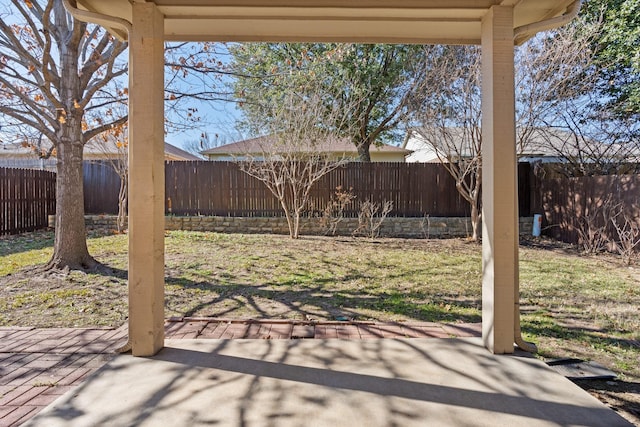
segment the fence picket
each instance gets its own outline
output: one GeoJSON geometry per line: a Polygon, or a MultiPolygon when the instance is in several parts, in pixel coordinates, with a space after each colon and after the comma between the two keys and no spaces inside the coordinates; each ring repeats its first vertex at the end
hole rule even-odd
{"type": "Polygon", "coordinates": [[[48,215],[55,213],[55,173],[48,171],[6,168],[0,168],[0,235],[18,234],[48,227],[48,215]]]}

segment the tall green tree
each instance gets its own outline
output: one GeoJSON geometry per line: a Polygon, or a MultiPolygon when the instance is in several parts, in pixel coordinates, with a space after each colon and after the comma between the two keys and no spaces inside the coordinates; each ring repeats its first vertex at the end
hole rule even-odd
{"type": "Polygon", "coordinates": [[[619,114],[626,115],[640,115],[640,0],[587,0],[583,6],[581,14],[588,22],[600,24],[599,36],[594,40],[595,60],[595,65],[601,77],[600,84],[600,90],[609,100],[619,114]]]}
{"type": "MultiPolygon", "coordinates": [[[[388,142],[409,114],[410,99],[423,85],[424,77],[420,63],[421,47],[409,45],[394,45],[368,44],[256,43],[235,45],[229,48],[233,58],[231,67],[237,76],[233,83],[237,99],[245,117],[245,122],[254,122],[255,114],[262,114],[262,106],[284,98],[284,87],[278,83],[283,75],[296,79],[313,79],[317,72],[323,75],[324,91],[341,100],[340,105],[357,105],[354,109],[347,112],[349,125],[340,122],[340,132],[342,136],[350,139],[356,147],[361,161],[370,162],[369,150],[372,145],[388,142]]],[[[327,101],[327,109],[333,108],[333,104],[327,101]]]]}

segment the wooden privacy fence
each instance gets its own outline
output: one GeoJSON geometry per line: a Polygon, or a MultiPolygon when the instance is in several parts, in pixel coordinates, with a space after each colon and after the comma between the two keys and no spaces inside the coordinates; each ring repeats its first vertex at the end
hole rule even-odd
{"type": "Polygon", "coordinates": [[[593,218],[597,226],[607,225],[607,233],[611,242],[616,240],[615,232],[609,218],[605,218],[602,214],[601,205],[609,200],[610,205],[621,205],[631,217],[640,218],[640,175],[610,175],[606,176],[568,178],[556,178],[540,180],[538,189],[541,200],[541,213],[544,213],[544,234],[568,243],[578,243],[579,235],[577,228],[580,221],[584,221],[586,216],[593,218]]]}
{"type": "MultiPolygon", "coordinates": [[[[339,187],[351,191],[357,198],[348,207],[345,216],[357,216],[357,202],[368,200],[379,202],[390,200],[395,204],[391,216],[421,216],[428,213],[433,215],[464,216],[468,211],[467,204],[458,194],[452,181],[444,168],[438,168],[433,165],[397,163],[349,163],[329,173],[314,185],[310,198],[310,211],[321,212],[339,187]]],[[[166,188],[167,210],[176,215],[264,216],[282,216],[282,209],[278,201],[263,183],[241,171],[235,162],[168,162],[166,170],[166,188]]]]}
{"type": "MultiPolygon", "coordinates": [[[[455,182],[441,164],[407,163],[367,163],[353,162],[345,165],[324,176],[312,189],[310,213],[321,212],[334,195],[337,187],[350,191],[357,197],[344,214],[353,218],[358,212],[358,201],[370,200],[374,202],[393,201],[393,210],[389,216],[416,217],[425,215],[463,217],[469,215],[469,205],[459,194],[455,186],[455,182]]],[[[229,162],[194,161],[186,162],[167,162],[165,171],[166,189],[166,212],[177,215],[258,216],[279,216],[283,214],[279,203],[263,183],[241,171],[236,163],[229,162]]],[[[531,200],[529,186],[530,166],[524,163],[520,168],[521,181],[526,185],[521,187],[520,207],[522,215],[529,215],[531,200]]]]}
{"type": "MultiPolygon", "coordinates": [[[[459,196],[453,180],[440,164],[394,163],[350,163],[332,172],[318,182],[311,194],[313,210],[321,211],[339,186],[354,193],[359,201],[370,200],[378,202],[389,200],[395,204],[391,216],[419,217],[424,215],[462,217],[469,215],[468,204],[459,196]]],[[[544,234],[567,242],[578,243],[576,225],[585,215],[596,211],[598,205],[610,197],[614,203],[623,203],[629,214],[640,218],[640,175],[537,179],[528,164],[520,164],[519,169],[519,202],[520,216],[531,216],[537,212],[544,215],[544,234]]],[[[176,215],[258,216],[281,216],[282,212],[277,201],[262,183],[241,171],[235,163],[225,162],[193,161],[195,162],[166,162],[166,211],[176,215]]],[[[0,168],[0,235],[25,232],[47,227],[47,216],[55,213],[55,173],[46,171],[0,168]]],[[[117,197],[120,179],[108,163],[86,162],[84,166],[85,210],[87,214],[117,213],[117,197]]],[[[346,215],[357,216],[357,203],[353,203],[346,215]]]]}
{"type": "MultiPolygon", "coordinates": [[[[345,165],[324,176],[314,187],[311,194],[311,212],[322,211],[339,186],[346,190],[351,189],[357,200],[349,206],[345,216],[357,216],[358,201],[370,200],[376,202],[393,201],[394,207],[391,216],[413,217],[426,215],[435,216],[469,216],[469,205],[457,192],[454,181],[443,166],[438,164],[402,163],[365,163],[353,162],[345,165]]],[[[176,161],[165,163],[165,209],[168,214],[181,215],[251,216],[282,216],[282,210],[279,203],[262,182],[242,172],[235,162],[192,161],[176,161]]],[[[117,199],[119,178],[108,163],[86,162],[84,166],[85,210],[87,214],[117,214],[117,199]]],[[[527,163],[519,166],[520,194],[520,210],[522,216],[529,215],[536,198],[531,195],[531,169],[527,163]]]]}
{"type": "Polygon", "coordinates": [[[37,170],[0,168],[0,235],[15,234],[46,228],[48,224],[48,215],[55,213],[55,202],[56,174],[53,172],[37,170]]]}
{"type": "Polygon", "coordinates": [[[118,214],[118,198],[120,182],[119,176],[109,161],[83,161],[83,168],[84,204],[85,213],[90,214],[118,214]]]}

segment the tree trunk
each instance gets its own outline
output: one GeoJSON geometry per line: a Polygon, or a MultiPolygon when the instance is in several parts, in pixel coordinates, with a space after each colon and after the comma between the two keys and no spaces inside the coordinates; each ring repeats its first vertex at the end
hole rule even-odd
{"type": "Polygon", "coordinates": [[[89,254],[86,242],[86,231],[84,215],[83,176],[82,172],[83,148],[82,140],[78,137],[71,140],[61,140],[57,146],[56,211],[54,252],[52,257],[45,269],[92,269],[98,264],[93,257],[89,254]]]}
{"type": "Polygon", "coordinates": [[[294,214],[294,226],[293,237],[294,239],[298,239],[299,238],[300,218],[300,213],[299,211],[295,211],[294,214]]]}
{"type": "Polygon", "coordinates": [[[120,181],[118,210],[117,223],[117,229],[118,233],[123,233],[126,225],[127,216],[128,186],[128,173],[120,174],[120,181]]]}
{"type": "Polygon", "coordinates": [[[285,200],[281,198],[279,198],[281,206],[283,209],[287,222],[290,236],[292,239],[296,239],[297,237],[295,233],[294,222],[293,224],[293,219],[289,210],[287,204],[285,200]]]}
{"type": "Polygon", "coordinates": [[[358,143],[356,143],[357,150],[359,158],[360,161],[368,163],[371,162],[370,153],[370,143],[367,141],[361,141],[358,143]]]}
{"type": "Polygon", "coordinates": [[[481,217],[477,202],[473,202],[471,205],[471,213],[472,233],[472,237],[471,237],[473,241],[478,242],[480,238],[480,223],[481,217]]]}
{"type": "MultiPolygon", "coordinates": [[[[84,111],[78,107],[78,100],[82,98],[78,73],[79,49],[79,38],[75,32],[60,46],[61,62],[61,71],[60,94],[61,107],[56,109],[58,121],[56,128],[56,141],[51,141],[55,144],[57,163],[56,192],[56,211],[54,253],[46,268],[62,270],[93,269],[100,264],[89,254],[86,242],[86,231],[84,214],[83,167],[82,163],[84,143],[82,126],[84,111]]],[[[56,21],[66,15],[59,9],[60,15],[56,14],[56,21]]],[[[74,20],[74,27],[80,24],[74,20]]],[[[61,3],[55,3],[60,7],[61,3]]]]}

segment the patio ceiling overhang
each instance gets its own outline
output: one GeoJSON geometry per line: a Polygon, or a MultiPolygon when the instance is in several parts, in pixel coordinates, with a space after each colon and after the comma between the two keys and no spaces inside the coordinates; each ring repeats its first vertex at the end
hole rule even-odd
{"type": "MultiPolygon", "coordinates": [[[[481,21],[492,6],[513,6],[513,24],[518,44],[535,34],[528,30],[537,24],[570,13],[575,0],[308,0],[157,0],[153,1],[135,0],[77,0],[78,8],[108,16],[116,17],[128,22],[132,21],[132,3],[153,3],[164,17],[164,32],[166,41],[295,41],[334,42],[466,44],[481,44],[481,21]]],[[[126,31],[112,26],[112,32],[126,39],[126,31]]]]}

